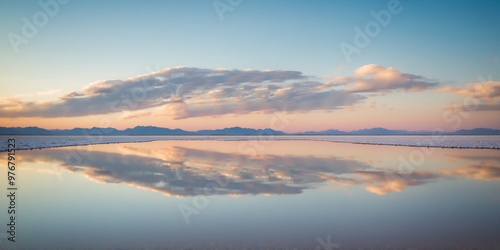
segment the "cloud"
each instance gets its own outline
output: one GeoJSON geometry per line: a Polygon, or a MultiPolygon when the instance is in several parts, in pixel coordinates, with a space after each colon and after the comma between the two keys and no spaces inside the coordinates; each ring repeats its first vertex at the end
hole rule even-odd
{"type": "Polygon", "coordinates": [[[447,86],[439,89],[440,92],[448,92],[453,93],[457,95],[471,98],[484,99],[492,103],[495,98],[500,97],[500,81],[489,81],[487,82],[482,82],[469,84],[465,86],[461,87],[447,86]]]}
{"type": "Polygon", "coordinates": [[[480,111],[500,111],[500,101],[496,103],[481,103],[481,101],[476,99],[472,99],[474,100],[471,100],[466,103],[450,102],[445,108],[446,110],[459,111],[469,112],[480,111]]]}
{"type": "Polygon", "coordinates": [[[411,186],[415,186],[423,184],[433,179],[439,178],[439,175],[430,172],[420,171],[416,171],[409,174],[400,174],[394,171],[386,170],[382,171],[359,171],[356,173],[361,179],[360,183],[365,183],[367,191],[380,195],[385,195],[389,193],[395,192],[399,192],[411,186]]]}
{"type": "Polygon", "coordinates": [[[457,176],[479,180],[493,181],[500,180],[500,155],[496,153],[488,151],[485,151],[480,154],[462,154],[452,155],[449,157],[458,159],[461,161],[465,160],[468,161],[474,161],[466,166],[465,166],[442,170],[443,174],[451,176],[457,176]]]}
{"type": "Polygon", "coordinates": [[[143,117],[147,116],[151,116],[152,112],[148,111],[132,112],[125,111],[120,117],[120,119],[126,120],[131,119],[143,117]]]}
{"type": "Polygon", "coordinates": [[[45,96],[57,94],[61,92],[63,90],[59,89],[54,89],[52,90],[44,91],[33,93],[20,94],[13,97],[16,98],[23,98],[30,97],[41,96],[45,96]]]}
{"type": "Polygon", "coordinates": [[[337,77],[332,83],[328,83],[332,86],[345,85],[347,92],[383,92],[400,90],[411,91],[421,91],[438,85],[436,81],[429,80],[421,76],[403,73],[396,69],[391,67],[387,68],[376,64],[368,64],[370,65],[365,65],[357,69],[354,76],[350,77],[337,77]]]}
{"type": "MultiPolygon", "coordinates": [[[[494,104],[480,104],[476,106],[474,110],[477,111],[500,111],[500,103],[496,103],[494,104]]],[[[466,108],[463,110],[467,111],[468,109],[466,108]]]]}
{"type": "Polygon", "coordinates": [[[337,176],[368,168],[367,164],[358,161],[333,157],[295,156],[265,155],[261,157],[254,157],[242,154],[226,153],[176,146],[154,148],[138,145],[129,144],[118,146],[124,154],[102,151],[95,149],[91,151],[84,149],[79,150],[78,154],[92,156],[77,158],[71,157],[74,153],[74,149],[66,148],[56,148],[40,151],[31,151],[22,157],[22,161],[41,161],[54,163],[69,171],[77,172],[94,181],[102,183],[125,183],[136,187],[163,193],[167,195],[180,196],[193,196],[206,194],[208,186],[210,194],[226,195],[263,194],[297,194],[328,181],[334,181],[338,183],[353,183],[348,179],[337,176]]]}
{"type": "Polygon", "coordinates": [[[462,96],[470,99],[467,101],[467,105],[463,104],[453,103],[446,108],[453,110],[472,111],[500,111],[500,82],[496,81],[488,81],[486,82],[480,82],[476,83],[468,84],[462,87],[448,86],[438,89],[438,91],[452,93],[458,96],[462,96]]]}
{"type": "MultiPolygon", "coordinates": [[[[450,157],[459,159],[463,159],[476,161],[481,162],[487,161],[491,161],[495,162],[495,161],[500,164],[500,155],[496,154],[472,154],[474,155],[465,154],[461,153],[463,154],[451,155],[450,156],[450,157]]],[[[488,151],[484,151],[484,153],[488,153],[488,151]]]]}
{"type": "Polygon", "coordinates": [[[365,186],[366,190],[374,194],[385,195],[395,192],[400,192],[410,187],[424,184],[432,180],[440,178],[439,174],[423,171],[417,171],[407,174],[399,174],[396,170],[386,169],[373,170],[368,163],[357,160],[330,156],[284,155],[263,154],[258,157],[242,154],[220,152],[183,146],[172,146],[150,147],[146,145],[124,144],[118,146],[121,153],[113,153],[94,149],[90,152],[82,149],[79,154],[92,156],[82,158],[80,162],[74,164],[74,159],[68,156],[73,152],[69,148],[57,148],[40,151],[31,151],[23,156],[23,161],[32,161],[59,162],[62,167],[70,171],[78,172],[92,180],[104,183],[124,183],[174,196],[188,196],[203,195],[208,184],[216,187],[210,194],[228,195],[261,194],[295,194],[300,193],[307,189],[315,188],[326,183],[345,185],[360,185],[365,186]],[[220,180],[224,185],[215,185],[215,180],[220,180]]]}
{"type": "Polygon", "coordinates": [[[148,115],[167,116],[173,119],[230,114],[243,114],[255,112],[272,112],[285,110],[291,112],[305,112],[313,110],[329,110],[351,105],[366,97],[340,90],[320,90],[316,89],[321,83],[297,71],[255,70],[203,69],[198,68],[176,67],[124,80],[109,80],[99,81],[88,85],[80,90],[71,92],[61,96],[56,100],[45,102],[31,102],[23,101],[18,98],[0,99],[0,117],[70,117],[105,114],[130,111],[122,117],[130,119],[148,115]],[[144,111],[150,108],[157,108],[153,111],[144,111]]]}
{"type": "Polygon", "coordinates": [[[492,161],[484,161],[483,163],[471,165],[469,166],[443,170],[443,173],[448,175],[461,176],[465,177],[479,180],[496,181],[500,180],[500,166],[496,163],[492,161]]]}

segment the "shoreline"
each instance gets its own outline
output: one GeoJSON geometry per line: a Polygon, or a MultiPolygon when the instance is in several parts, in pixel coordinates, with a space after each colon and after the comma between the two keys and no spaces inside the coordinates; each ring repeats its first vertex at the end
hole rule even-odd
{"type": "MultiPolygon", "coordinates": [[[[3,138],[31,138],[31,141],[18,143],[16,146],[16,151],[25,150],[32,150],[50,148],[96,145],[103,144],[136,143],[158,141],[256,141],[319,141],[337,143],[343,143],[367,145],[382,146],[393,146],[423,148],[476,149],[481,149],[500,150],[500,136],[496,136],[495,145],[464,145],[459,141],[449,144],[444,144],[447,140],[441,138],[439,142],[433,141],[413,141],[411,140],[399,142],[383,141],[369,141],[370,138],[384,139],[385,138],[393,138],[403,139],[406,137],[421,138],[432,137],[423,135],[357,135],[352,136],[344,135],[315,135],[309,136],[301,135],[297,136],[289,135],[268,135],[264,136],[256,135],[214,135],[210,136],[200,135],[168,135],[164,136],[144,135],[118,135],[99,136],[99,139],[94,139],[94,137],[74,135],[65,136],[61,135],[47,135],[43,136],[23,135],[18,136],[0,135],[3,138]],[[82,140],[72,141],[64,140],[64,138],[82,138],[82,140]],[[339,137],[349,139],[349,137],[363,140],[339,140],[339,137]],[[37,138],[43,138],[42,142],[33,140],[37,138]],[[55,139],[50,142],[50,138],[55,139]]],[[[486,135],[463,135],[468,138],[481,137],[493,137],[486,135]]],[[[0,145],[0,152],[7,152],[7,144],[0,145]]],[[[463,137],[461,135],[445,135],[444,138],[452,138],[463,137]]]]}

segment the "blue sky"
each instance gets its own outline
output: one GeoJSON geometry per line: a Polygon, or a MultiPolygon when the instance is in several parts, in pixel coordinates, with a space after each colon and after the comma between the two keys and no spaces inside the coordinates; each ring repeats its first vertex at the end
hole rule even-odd
{"type": "MultiPolygon", "coordinates": [[[[8,34],[22,35],[23,17],[31,21],[43,9],[38,1],[0,1],[0,49],[1,99],[25,95],[23,101],[50,101],[100,80],[122,80],[167,68],[182,66],[206,69],[224,68],[229,69],[280,70],[297,71],[320,82],[327,82],[339,76],[350,76],[362,66],[373,64],[394,68],[403,73],[421,76],[430,81],[439,82],[439,86],[459,86],[486,81],[498,81],[500,65],[500,1],[434,1],[400,0],[401,13],[391,15],[391,19],[359,54],[354,54],[348,63],[339,46],[342,42],[353,44],[356,26],[363,30],[368,22],[376,20],[369,12],[387,10],[389,1],[243,1],[223,14],[222,21],[214,7],[215,1],[73,1],[59,5],[57,13],[25,44],[19,44],[17,53],[8,34]],[[52,91],[55,95],[34,95],[52,91]]],[[[416,98],[421,102],[430,101],[424,96],[432,96],[432,103],[442,104],[456,98],[427,91],[416,98]]],[[[393,104],[404,95],[412,95],[406,92],[384,95],[383,102],[393,104]]],[[[41,0],[42,3],[54,3],[55,0],[41,0]]],[[[438,126],[431,121],[425,127],[438,126]]],[[[224,4],[230,5],[231,1],[219,0],[224,4]]],[[[19,124],[25,124],[24,118],[19,118],[19,124]]],[[[489,121],[483,126],[490,126],[495,121],[489,121]]]]}

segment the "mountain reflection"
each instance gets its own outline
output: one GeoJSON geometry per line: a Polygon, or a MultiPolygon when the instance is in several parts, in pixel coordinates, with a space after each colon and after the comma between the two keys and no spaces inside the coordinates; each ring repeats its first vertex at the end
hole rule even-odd
{"type": "MultiPolygon", "coordinates": [[[[99,145],[91,147],[79,147],[57,148],[23,152],[21,156],[23,161],[48,162],[58,165],[69,171],[77,172],[95,181],[106,183],[124,183],[174,196],[221,195],[241,195],[250,194],[255,195],[298,194],[307,189],[317,188],[322,185],[363,185],[369,192],[380,195],[384,195],[394,192],[400,192],[410,187],[421,185],[443,177],[463,176],[480,180],[500,180],[499,158],[490,156],[464,155],[448,156],[452,159],[459,159],[461,163],[470,163],[469,165],[455,164],[450,168],[427,171],[416,169],[408,173],[400,173],[395,165],[386,168],[374,167],[370,161],[361,156],[364,152],[356,152],[349,157],[342,157],[340,153],[332,153],[327,155],[287,154],[263,153],[259,155],[249,155],[229,152],[232,150],[221,150],[206,148],[189,147],[189,144],[175,145],[175,141],[164,144],[154,143],[99,145]],[[74,155],[80,156],[76,161],[74,155]]],[[[204,142],[220,146],[224,142],[204,142]]]]}

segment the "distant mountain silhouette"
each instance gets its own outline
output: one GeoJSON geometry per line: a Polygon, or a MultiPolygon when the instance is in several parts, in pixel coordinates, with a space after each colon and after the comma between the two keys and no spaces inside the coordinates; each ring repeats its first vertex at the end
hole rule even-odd
{"type": "Polygon", "coordinates": [[[196,132],[193,133],[195,134],[208,135],[260,135],[258,134],[264,135],[268,134],[281,135],[285,134],[284,132],[280,131],[273,130],[268,128],[264,129],[256,129],[246,128],[236,127],[233,127],[229,128],[220,129],[212,130],[200,130],[196,132]]]}
{"type": "Polygon", "coordinates": [[[49,130],[36,127],[25,127],[27,128],[15,127],[11,128],[5,127],[0,127],[0,135],[261,135],[273,134],[277,135],[286,134],[283,132],[270,129],[256,129],[236,127],[212,130],[187,131],[180,129],[173,129],[150,126],[138,126],[133,128],[129,128],[124,130],[118,130],[114,128],[100,128],[96,127],[90,128],[57,129],[49,130]]]}
{"type": "Polygon", "coordinates": [[[107,134],[118,134],[119,130],[112,128],[100,128],[94,127],[92,128],[74,128],[70,130],[64,129],[66,130],[48,130],[54,135],[78,135],[107,134]]]}
{"type": "Polygon", "coordinates": [[[342,135],[347,134],[347,132],[339,130],[333,129],[328,129],[330,130],[320,131],[309,131],[301,133],[299,134],[314,135],[342,135]]]}
{"type": "Polygon", "coordinates": [[[349,132],[333,129],[331,129],[323,131],[310,131],[302,133],[300,134],[319,135],[399,135],[422,134],[432,134],[432,131],[417,131],[395,130],[390,130],[383,128],[372,128],[368,129],[354,130],[349,132]]]}
{"type": "MultiPolygon", "coordinates": [[[[322,131],[310,131],[299,134],[314,135],[431,135],[437,133],[432,131],[418,131],[396,130],[390,130],[383,128],[372,128],[368,129],[355,130],[348,132],[333,129],[322,131]]],[[[441,134],[454,135],[500,135],[500,129],[480,128],[476,128],[468,130],[464,129],[451,132],[444,132],[441,134]]]]}
{"type": "Polygon", "coordinates": [[[487,135],[500,134],[500,130],[487,128],[474,128],[476,129],[466,130],[460,130],[450,133],[452,134],[471,135],[487,135]]]}
{"type": "Polygon", "coordinates": [[[134,128],[129,128],[122,131],[119,131],[115,134],[128,135],[187,135],[192,133],[193,132],[186,131],[179,129],[173,129],[150,126],[138,126],[134,128]]]}
{"type": "Polygon", "coordinates": [[[411,133],[411,132],[404,130],[390,130],[383,128],[373,128],[369,129],[365,129],[353,131],[350,132],[350,134],[363,135],[379,135],[398,134],[407,134],[411,133]]]}
{"type": "Polygon", "coordinates": [[[0,127],[0,134],[3,135],[17,134],[20,135],[50,135],[53,133],[49,130],[48,130],[36,127],[27,127],[23,128],[19,127],[8,128],[4,127],[0,127]]]}
{"type": "MultiPolygon", "coordinates": [[[[258,129],[235,127],[211,130],[187,131],[180,129],[173,129],[151,126],[137,126],[137,127],[120,130],[113,128],[100,128],[96,127],[90,128],[57,129],[49,130],[37,127],[0,127],[0,135],[98,135],[186,135],[275,135],[284,135],[288,133],[267,128],[265,129],[258,129]]],[[[390,130],[383,128],[372,128],[350,131],[349,132],[333,129],[322,131],[310,131],[298,133],[292,133],[298,135],[426,135],[434,134],[432,131],[418,131],[396,130],[390,130]]],[[[446,132],[442,134],[457,135],[500,135],[500,129],[480,128],[466,130],[464,129],[452,132],[446,132]]]]}

